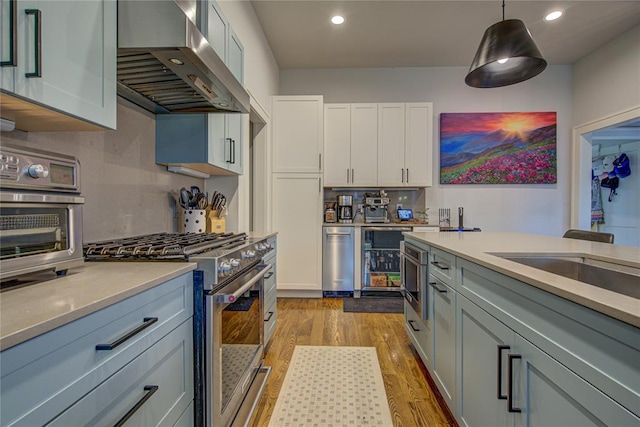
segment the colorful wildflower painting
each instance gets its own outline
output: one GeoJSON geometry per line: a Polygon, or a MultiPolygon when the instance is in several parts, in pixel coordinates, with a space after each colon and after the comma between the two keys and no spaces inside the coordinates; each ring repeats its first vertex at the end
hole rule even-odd
{"type": "Polygon", "coordinates": [[[548,184],[557,182],[556,140],[556,112],[516,112],[514,113],[441,113],[440,124],[440,184],[548,184]]]}

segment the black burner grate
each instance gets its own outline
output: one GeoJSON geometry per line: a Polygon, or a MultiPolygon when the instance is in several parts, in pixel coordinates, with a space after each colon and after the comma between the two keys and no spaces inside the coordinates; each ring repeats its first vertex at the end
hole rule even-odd
{"type": "Polygon", "coordinates": [[[188,260],[189,256],[224,247],[235,246],[247,239],[247,235],[243,233],[205,233],[201,234],[189,233],[158,233],[152,234],[85,244],[83,249],[85,257],[88,261],[133,260],[188,260]]]}

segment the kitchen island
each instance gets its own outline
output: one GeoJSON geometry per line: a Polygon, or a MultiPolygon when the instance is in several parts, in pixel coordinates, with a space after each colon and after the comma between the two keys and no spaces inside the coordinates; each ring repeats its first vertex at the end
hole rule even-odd
{"type": "Polygon", "coordinates": [[[421,281],[426,315],[418,314],[409,303],[405,303],[405,329],[448,406],[461,426],[483,425],[502,426],[525,425],[640,426],[640,300],[637,296],[640,285],[640,249],[625,246],[520,233],[484,233],[405,233],[405,241],[425,251],[428,261],[426,277],[421,281]],[[599,282],[592,277],[574,276],[563,270],[561,275],[543,270],[555,262],[573,264],[574,270],[603,270],[617,281],[624,272],[625,289],[613,291],[610,283],[599,282]],[[565,276],[583,278],[596,284],[592,285],[565,276]]]}

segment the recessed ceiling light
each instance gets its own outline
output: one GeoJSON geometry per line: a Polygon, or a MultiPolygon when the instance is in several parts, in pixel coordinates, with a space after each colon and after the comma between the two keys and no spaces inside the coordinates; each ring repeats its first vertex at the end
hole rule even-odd
{"type": "Polygon", "coordinates": [[[331,18],[331,22],[334,24],[338,25],[344,23],[345,20],[344,17],[340,16],[341,15],[336,15],[331,18]]]}
{"type": "Polygon", "coordinates": [[[545,16],[545,20],[550,21],[556,20],[557,19],[562,16],[563,12],[564,11],[558,10],[551,12],[545,16]]]}
{"type": "Polygon", "coordinates": [[[184,65],[184,62],[179,59],[175,58],[170,58],[169,61],[177,65],[184,65]]]}
{"type": "Polygon", "coordinates": [[[503,64],[507,62],[509,58],[501,58],[503,59],[499,59],[497,62],[501,64],[503,64]]]}

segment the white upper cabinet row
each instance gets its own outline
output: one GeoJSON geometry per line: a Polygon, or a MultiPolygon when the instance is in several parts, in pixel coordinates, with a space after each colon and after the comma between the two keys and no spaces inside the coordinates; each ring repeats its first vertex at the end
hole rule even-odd
{"type": "Polygon", "coordinates": [[[111,0],[63,2],[54,1],[2,0],[0,4],[0,86],[1,90],[0,103],[3,118],[15,121],[17,129],[31,131],[85,130],[116,129],[116,13],[117,1],[111,0]]]}
{"type": "Polygon", "coordinates": [[[324,183],[325,187],[365,187],[369,186],[424,187],[432,185],[432,122],[432,103],[381,103],[377,104],[324,104],[324,152],[325,156],[324,183]]]}

